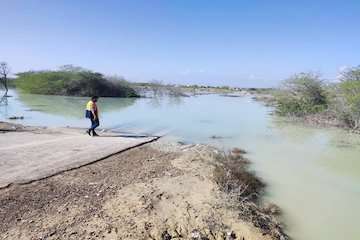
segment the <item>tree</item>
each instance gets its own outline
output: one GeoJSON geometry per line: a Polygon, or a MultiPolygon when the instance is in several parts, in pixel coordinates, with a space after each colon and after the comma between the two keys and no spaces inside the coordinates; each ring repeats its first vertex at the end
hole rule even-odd
{"type": "Polygon", "coordinates": [[[17,75],[15,82],[16,87],[24,92],[34,94],[56,95],[73,96],[92,96],[96,95],[102,97],[138,97],[138,95],[132,87],[125,80],[121,81],[112,81],[103,76],[103,74],[89,70],[87,71],[68,71],[61,70],[57,71],[42,71],[24,72],[17,75]]]}
{"type": "Polygon", "coordinates": [[[0,81],[2,85],[3,85],[5,89],[5,93],[4,94],[0,99],[0,104],[4,104],[7,105],[8,89],[8,74],[10,73],[10,69],[7,63],[5,62],[0,62],[0,81]]]}
{"type": "Polygon", "coordinates": [[[311,73],[302,73],[296,74],[283,82],[279,92],[276,97],[277,105],[277,112],[281,115],[289,115],[302,116],[323,111],[328,107],[328,98],[324,83],[321,79],[319,75],[309,72],[311,73]]]}
{"type": "Polygon", "coordinates": [[[343,119],[351,128],[358,129],[360,128],[360,66],[356,66],[358,67],[353,67],[346,70],[340,73],[340,94],[338,98],[337,105],[337,109],[340,113],[340,115],[343,119]]]}
{"type": "Polygon", "coordinates": [[[4,97],[7,97],[8,89],[8,77],[7,79],[9,72],[10,74],[10,69],[7,63],[5,62],[1,62],[0,65],[0,74],[1,82],[5,89],[5,92],[4,97]]]}

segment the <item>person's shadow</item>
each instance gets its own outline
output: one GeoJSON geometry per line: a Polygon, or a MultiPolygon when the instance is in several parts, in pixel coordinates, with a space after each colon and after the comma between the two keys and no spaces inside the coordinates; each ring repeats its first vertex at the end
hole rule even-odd
{"type": "Polygon", "coordinates": [[[159,138],[160,136],[143,135],[132,135],[124,134],[121,134],[117,135],[101,135],[97,137],[115,137],[130,138],[159,138]]]}

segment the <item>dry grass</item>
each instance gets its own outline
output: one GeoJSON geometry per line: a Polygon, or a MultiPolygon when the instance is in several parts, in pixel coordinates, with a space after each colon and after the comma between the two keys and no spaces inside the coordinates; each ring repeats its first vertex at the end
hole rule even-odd
{"type": "Polygon", "coordinates": [[[219,164],[216,165],[214,172],[214,178],[221,190],[229,195],[233,195],[233,197],[237,198],[236,200],[256,202],[261,194],[264,192],[265,185],[254,173],[250,171],[249,167],[250,163],[243,155],[245,151],[239,149],[235,149],[229,153],[222,153],[217,156],[217,160],[219,164]]]}
{"type": "Polygon", "coordinates": [[[265,191],[266,184],[260,179],[249,169],[250,161],[244,157],[245,151],[238,149],[233,149],[231,152],[218,154],[217,159],[217,165],[215,166],[213,176],[220,189],[224,194],[225,201],[226,206],[239,212],[239,217],[244,220],[252,223],[256,227],[260,228],[263,234],[268,234],[275,239],[280,239],[284,240],[289,238],[283,231],[283,227],[278,220],[277,217],[280,213],[279,208],[273,204],[269,204],[265,207],[261,207],[261,198],[265,191]]]}

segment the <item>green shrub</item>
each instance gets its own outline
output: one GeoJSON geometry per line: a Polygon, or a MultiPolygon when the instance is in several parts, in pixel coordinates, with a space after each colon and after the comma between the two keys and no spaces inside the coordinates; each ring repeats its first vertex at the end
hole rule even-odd
{"type": "Polygon", "coordinates": [[[17,78],[15,82],[16,86],[17,87],[25,92],[35,94],[55,95],[78,96],[91,96],[96,95],[104,97],[138,97],[136,91],[123,81],[108,80],[100,73],[90,71],[79,68],[71,68],[67,67],[66,69],[62,69],[58,71],[48,71],[26,72],[17,74],[17,78]]]}
{"type": "Polygon", "coordinates": [[[351,68],[341,73],[340,77],[339,92],[337,99],[337,105],[336,109],[339,116],[349,127],[357,129],[360,128],[360,66],[351,68]]]}
{"type": "Polygon", "coordinates": [[[295,75],[288,79],[283,82],[281,87],[275,97],[277,105],[277,113],[281,115],[287,115],[302,116],[319,112],[326,110],[328,106],[328,99],[327,94],[324,83],[317,74],[310,73],[301,73],[295,75]]]}

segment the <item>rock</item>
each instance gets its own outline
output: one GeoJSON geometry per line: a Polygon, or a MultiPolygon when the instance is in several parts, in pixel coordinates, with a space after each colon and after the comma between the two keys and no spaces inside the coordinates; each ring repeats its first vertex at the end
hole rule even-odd
{"type": "Polygon", "coordinates": [[[214,139],[223,139],[223,137],[215,135],[213,135],[209,138],[214,139]]]}
{"type": "Polygon", "coordinates": [[[227,232],[226,236],[226,240],[235,240],[236,238],[236,234],[232,231],[228,232],[227,232]]]}
{"type": "Polygon", "coordinates": [[[201,240],[201,234],[199,230],[195,229],[191,232],[191,239],[194,240],[201,240]]]}
{"type": "Polygon", "coordinates": [[[191,239],[194,240],[209,240],[209,238],[208,237],[203,235],[199,230],[195,229],[191,232],[191,239]]]}
{"type": "Polygon", "coordinates": [[[25,118],[22,116],[12,116],[7,119],[12,120],[19,120],[20,119],[21,120],[25,118]]]}
{"type": "Polygon", "coordinates": [[[172,236],[167,232],[169,231],[164,231],[161,235],[161,239],[164,240],[171,240],[172,238],[172,236]]]}
{"type": "Polygon", "coordinates": [[[245,150],[238,148],[233,148],[231,151],[232,154],[241,155],[242,154],[246,154],[247,152],[245,150]]]}

